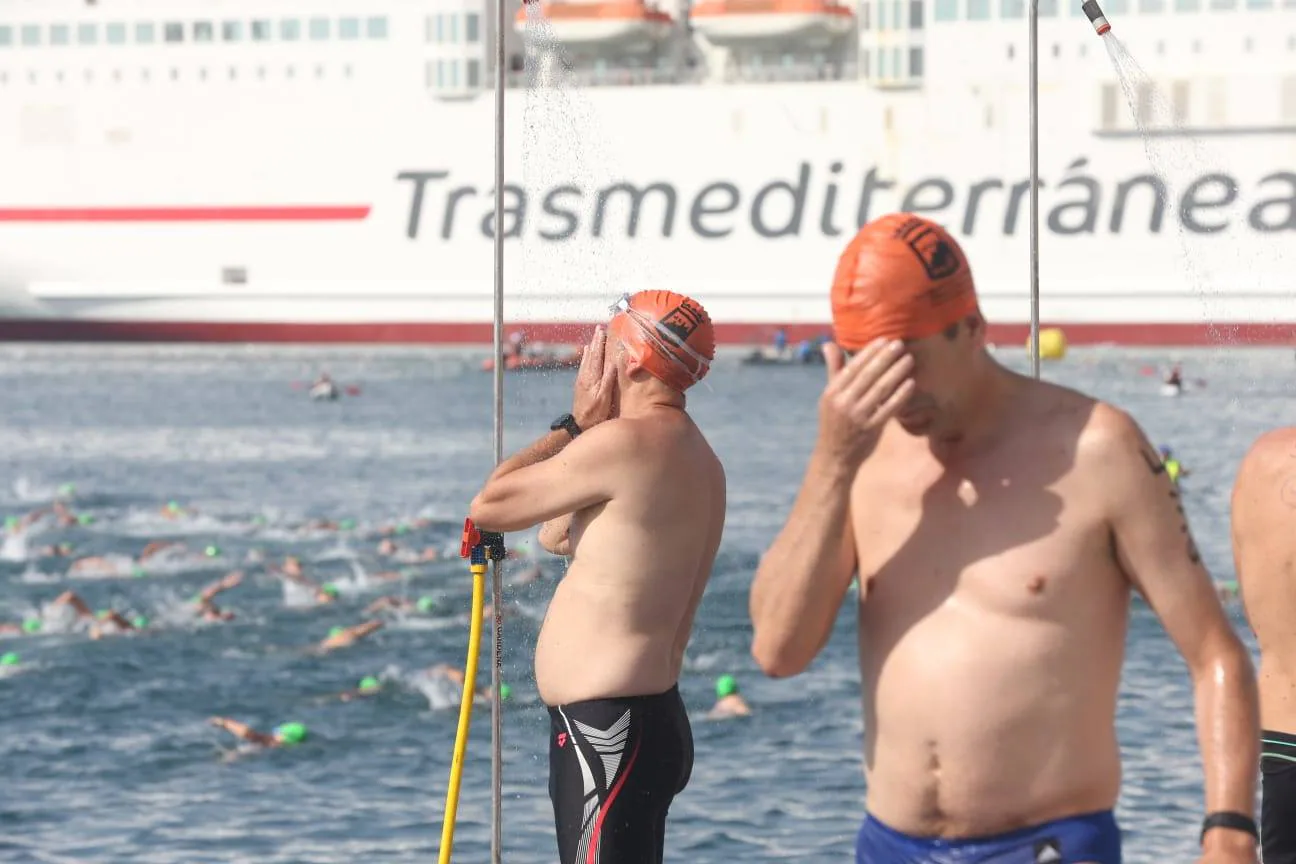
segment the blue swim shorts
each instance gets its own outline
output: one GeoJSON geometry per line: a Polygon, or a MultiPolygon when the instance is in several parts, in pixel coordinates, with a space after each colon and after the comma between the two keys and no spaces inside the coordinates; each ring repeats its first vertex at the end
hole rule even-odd
{"type": "Polygon", "coordinates": [[[1121,864],[1121,835],[1112,810],[1057,820],[1037,826],[998,835],[974,838],[952,839],[913,837],[891,829],[871,816],[867,816],[856,839],[856,864],[1121,864]]]}

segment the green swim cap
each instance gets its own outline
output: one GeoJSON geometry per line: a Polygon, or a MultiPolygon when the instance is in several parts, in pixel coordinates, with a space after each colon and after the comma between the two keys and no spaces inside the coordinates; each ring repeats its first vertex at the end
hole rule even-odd
{"type": "Polygon", "coordinates": [[[366,676],[359,682],[358,689],[363,692],[364,691],[375,690],[380,688],[381,684],[378,679],[372,676],[366,676]]]}
{"type": "Polygon", "coordinates": [[[262,525],[269,523],[265,516],[258,514],[253,517],[253,524],[262,525]]]}
{"type": "Polygon", "coordinates": [[[511,692],[511,687],[505,683],[501,683],[499,686],[499,692],[501,701],[505,701],[509,699],[511,692]]]}
{"type": "Polygon", "coordinates": [[[22,623],[22,630],[26,633],[30,634],[39,632],[43,627],[43,619],[36,617],[28,617],[22,623]]]}
{"type": "Polygon", "coordinates": [[[410,529],[408,525],[401,524],[396,527],[395,532],[398,535],[403,535],[409,532],[410,529]]]}
{"type": "Polygon", "coordinates": [[[133,565],[131,571],[131,576],[134,578],[143,578],[146,574],[144,568],[138,565],[133,565]]]}
{"type": "Polygon", "coordinates": [[[351,530],[355,528],[357,523],[352,519],[344,519],[339,522],[339,528],[342,530],[351,530]]]}
{"type": "Polygon", "coordinates": [[[346,632],[346,628],[339,626],[333,626],[329,631],[329,637],[335,637],[341,635],[346,632]]]}
{"type": "Polygon", "coordinates": [[[278,726],[274,731],[275,737],[280,741],[286,744],[293,745],[298,744],[305,740],[307,736],[307,729],[302,723],[291,722],[278,726]]]}
{"type": "Polygon", "coordinates": [[[726,674],[719,677],[716,682],[716,693],[718,698],[724,698],[738,692],[738,685],[736,679],[731,675],[726,674]]]}
{"type": "Polygon", "coordinates": [[[15,516],[7,516],[5,519],[5,527],[10,529],[15,528],[20,524],[20,518],[15,516]]]}
{"type": "Polygon", "coordinates": [[[204,549],[206,557],[216,557],[220,555],[221,551],[219,547],[214,545],[209,545],[204,549]]]}
{"type": "Polygon", "coordinates": [[[77,517],[77,523],[83,526],[92,524],[95,521],[93,515],[89,514],[79,514],[77,517]]]}
{"type": "Polygon", "coordinates": [[[146,615],[138,615],[133,618],[131,622],[136,629],[144,629],[148,627],[150,622],[146,615]]]}
{"type": "Polygon", "coordinates": [[[174,512],[180,509],[180,505],[176,501],[172,500],[166,505],[166,509],[170,511],[174,512]]]}
{"type": "Polygon", "coordinates": [[[323,593],[331,597],[336,598],[339,594],[337,587],[332,583],[325,583],[320,589],[323,593]]]}
{"type": "Polygon", "coordinates": [[[76,491],[76,486],[72,483],[64,483],[58,489],[58,493],[61,495],[74,495],[76,491]]]}
{"type": "Polygon", "coordinates": [[[0,656],[0,666],[15,666],[19,664],[20,660],[20,656],[15,652],[8,652],[0,656]]]}
{"type": "Polygon", "coordinates": [[[103,620],[107,619],[110,615],[112,610],[101,609],[96,612],[96,618],[99,620],[103,620]]]}
{"type": "Polygon", "coordinates": [[[419,598],[416,604],[416,607],[419,612],[427,613],[434,609],[436,605],[435,600],[429,596],[424,596],[419,598]]]}

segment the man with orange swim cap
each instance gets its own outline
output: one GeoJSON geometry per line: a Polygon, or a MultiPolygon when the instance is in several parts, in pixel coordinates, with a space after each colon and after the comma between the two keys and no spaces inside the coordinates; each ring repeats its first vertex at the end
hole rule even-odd
{"type": "Polygon", "coordinates": [[[855,843],[859,864],[928,864],[955,860],[1119,864],[1121,837],[1112,812],[1120,790],[1120,754],[1113,727],[1132,586],[1138,588],[1182,653],[1193,681],[1206,783],[1201,862],[1255,862],[1254,799],[1259,737],[1254,671],[1218,600],[1162,461],[1131,416],[1073,390],[1020,375],[998,364],[985,349],[985,328],[965,253],[941,226],[913,214],[892,214],[865,225],[844,251],[831,288],[836,345],[825,346],[828,382],[819,401],[819,433],[799,495],[784,527],[761,562],[750,593],[754,657],[768,675],[785,678],[803,671],[826,644],[851,582],[858,576],[858,633],[866,722],[867,815],[855,843]]]}
{"type": "Polygon", "coordinates": [[[607,332],[597,327],[577,375],[572,411],[556,420],[546,436],[500,465],[471,504],[470,517],[481,529],[514,532],[542,523],[539,541],[549,551],[572,559],[552,599],[536,644],[536,686],[550,713],[550,785],[561,864],[661,864],[667,812],[675,796],[686,787],[693,765],[692,729],[677,684],[696,609],[707,585],[724,526],[727,487],[722,466],[685,409],[684,391],[704,377],[714,356],[714,333],[709,317],[697,301],[662,290],[626,296],[616,306],[607,332]]]}

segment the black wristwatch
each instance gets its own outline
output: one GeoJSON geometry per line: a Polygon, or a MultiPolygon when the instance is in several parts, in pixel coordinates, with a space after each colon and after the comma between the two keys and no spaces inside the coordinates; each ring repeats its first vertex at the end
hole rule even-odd
{"type": "Polygon", "coordinates": [[[1243,814],[1232,812],[1215,812],[1207,815],[1203,822],[1203,826],[1199,843],[1204,843],[1205,834],[1210,830],[1217,827],[1232,829],[1250,834],[1258,843],[1259,839],[1259,832],[1254,819],[1243,814]]]}
{"type": "Polygon", "coordinates": [[[550,431],[566,430],[573,439],[581,434],[582,430],[571,413],[568,413],[561,416],[551,423],[550,427],[550,431]]]}

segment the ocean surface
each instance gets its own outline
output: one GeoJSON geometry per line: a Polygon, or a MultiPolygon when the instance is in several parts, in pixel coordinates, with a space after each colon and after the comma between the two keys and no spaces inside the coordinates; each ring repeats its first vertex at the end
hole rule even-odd
{"type": "MultiPolygon", "coordinates": [[[[50,609],[39,635],[0,637],[0,652],[18,652],[19,664],[0,668],[0,860],[21,862],[407,862],[435,860],[456,721],[457,691],[421,671],[465,660],[471,580],[456,551],[466,505],[493,463],[491,376],[479,370],[486,353],[401,349],[120,347],[0,348],[0,515],[21,516],[62,496],[81,522],[66,527],[44,518],[22,534],[9,533],[0,552],[0,623],[20,623],[70,587],[90,606],[150,618],[147,633],[96,640],[50,609]],[[335,626],[362,622],[364,606],[383,594],[437,600],[431,614],[384,614],[385,628],[353,647],[322,656],[305,653],[335,626]],[[307,724],[311,736],[299,747],[256,753],[207,723],[214,714],[234,717],[265,731],[290,720],[307,724]],[[238,615],[229,623],[195,623],[183,601],[234,568],[247,577],[215,602],[238,615]],[[339,602],[319,607],[266,571],[288,554],[300,556],[308,579],[340,588],[339,602]],[[354,392],[334,404],[311,403],[303,386],[323,369],[354,392]],[[442,558],[422,563],[378,555],[384,531],[410,556],[432,547],[442,558]],[[378,695],[344,702],[335,697],[369,674],[384,681],[378,695]],[[184,543],[137,566],[132,558],[155,539],[184,543]],[[101,567],[68,574],[73,559],[104,555],[101,567]],[[60,541],[74,544],[70,557],[42,554],[60,541]],[[311,528],[312,519],[344,522],[342,528],[311,528]]],[[[754,567],[792,502],[813,437],[823,369],[748,367],[729,353],[690,398],[690,408],[728,467],[730,507],[722,554],[699,615],[681,688],[693,718],[697,760],[690,785],[672,807],[666,860],[703,864],[755,861],[848,861],[862,812],[861,728],[854,618],[847,607],[826,650],[808,672],[790,680],[765,680],[750,660],[747,594],[754,567]],[[735,674],[755,712],[748,720],[707,721],[716,675],[735,674]]],[[[1263,429],[1296,421],[1296,371],[1290,350],[1163,352],[1093,349],[1045,365],[1045,377],[1091,392],[1134,413],[1157,444],[1171,444],[1188,469],[1184,501],[1202,551],[1216,579],[1233,579],[1226,518],[1230,488],[1239,457],[1263,429]],[[1191,386],[1179,400],[1159,396],[1160,370],[1179,358],[1191,386]]],[[[1148,608],[1135,604],[1118,722],[1126,769],[1119,814],[1130,862],[1193,861],[1203,798],[1186,669],[1148,608]]],[[[511,864],[550,864],[557,859],[547,787],[547,717],[535,694],[530,664],[537,629],[562,563],[512,535],[525,558],[507,563],[506,583],[538,564],[543,577],[505,590],[504,676],[513,691],[504,708],[504,859],[511,864]]],[[[454,859],[471,864],[489,861],[490,709],[473,713],[454,859]]],[[[573,372],[509,375],[504,403],[507,451],[525,445],[569,406],[573,372]]],[[[1018,350],[1000,352],[1005,363],[1026,368],[1018,350]]],[[[1234,622],[1254,645],[1235,607],[1234,622]]]]}

